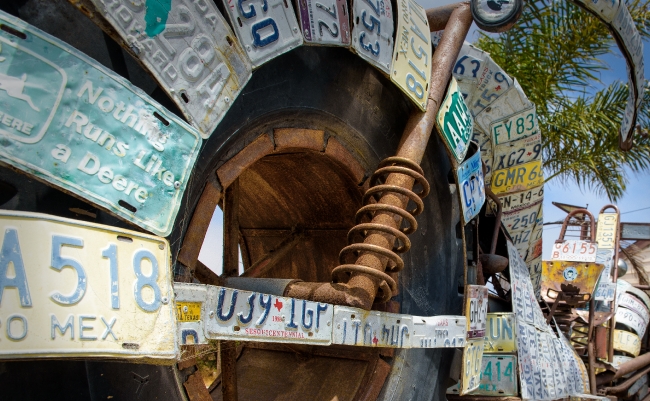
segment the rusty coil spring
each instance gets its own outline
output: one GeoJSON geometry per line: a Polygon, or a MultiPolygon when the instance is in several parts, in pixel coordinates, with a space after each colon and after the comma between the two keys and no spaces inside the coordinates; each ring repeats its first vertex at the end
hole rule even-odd
{"type": "Polygon", "coordinates": [[[389,259],[386,269],[388,273],[396,273],[403,269],[404,263],[398,253],[404,253],[410,249],[411,243],[407,235],[417,230],[417,222],[415,216],[421,213],[424,208],[423,198],[427,196],[430,190],[430,186],[423,174],[423,170],[419,165],[408,159],[400,157],[389,157],[381,162],[370,180],[370,187],[365,193],[363,199],[364,206],[357,211],[355,218],[356,224],[348,233],[348,246],[342,249],[339,255],[340,265],[333,269],[332,276],[336,283],[350,277],[351,273],[361,273],[373,276],[381,280],[379,302],[387,302],[397,290],[397,284],[393,278],[386,273],[366,266],[355,264],[345,264],[345,257],[350,254],[358,255],[362,252],[373,253],[380,257],[385,257],[389,259]],[[386,177],[393,172],[412,177],[423,189],[417,193],[409,189],[398,186],[385,184],[386,177]],[[417,206],[411,210],[405,210],[399,207],[384,204],[376,203],[382,195],[391,192],[405,196],[417,206]],[[408,225],[400,230],[381,224],[369,222],[377,212],[390,213],[398,216],[407,221],[408,225]],[[362,243],[371,231],[381,232],[396,237],[394,249],[390,250],[377,245],[362,243]],[[355,240],[361,236],[360,242],[355,240]]]}

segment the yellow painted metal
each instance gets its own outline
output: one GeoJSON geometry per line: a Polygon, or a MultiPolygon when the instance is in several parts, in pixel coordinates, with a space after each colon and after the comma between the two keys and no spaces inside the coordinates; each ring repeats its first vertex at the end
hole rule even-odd
{"type": "Polygon", "coordinates": [[[605,265],[588,262],[549,261],[548,261],[542,261],[542,272],[541,295],[547,300],[550,294],[551,299],[555,298],[556,294],[552,291],[562,291],[564,286],[565,290],[573,288],[580,293],[593,293],[597,281],[605,265]]]}
{"type": "Polygon", "coordinates": [[[493,171],[492,178],[492,190],[495,194],[508,193],[526,190],[542,185],[544,182],[541,160],[537,160],[507,168],[493,171]]]}
{"type": "Polygon", "coordinates": [[[624,352],[630,355],[635,357],[639,355],[641,347],[641,342],[638,336],[631,332],[623,330],[618,330],[614,329],[614,350],[624,352]]]}
{"type": "Polygon", "coordinates": [[[176,327],[174,316],[169,244],[164,238],[121,229],[42,214],[1,210],[0,215],[0,287],[3,291],[0,312],[2,327],[0,334],[0,359],[28,358],[73,357],[79,358],[100,357],[132,359],[159,364],[173,364],[177,355],[176,327]]]}
{"type": "Polygon", "coordinates": [[[516,351],[516,338],[515,313],[487,313],[487,323],[484,348],[484,352],[489,353],[511,353],[516,351]]]}
{"type": "Polygon", "coordinates": [[[395,43],[393,55],[391,79],[422,111],[426,110],[429,88],[431,80],[431,43],[429,26],[425,11],[415,0],[398,0],[396,11],[397,26],[395,43]]]}
{"type": "Polygon", "coordinates": [[[179,322],[196,322],[201,320],[201,302],[176,302],[176,317],[179,322]]]}
{"type": "Polygon", "coordinates": [[[599,249],[614,249],[615,245],[618,228],[618,215],[615,213],[601,213],[598,217],[598,222],[597,226],[596,239],[599,249]]]}

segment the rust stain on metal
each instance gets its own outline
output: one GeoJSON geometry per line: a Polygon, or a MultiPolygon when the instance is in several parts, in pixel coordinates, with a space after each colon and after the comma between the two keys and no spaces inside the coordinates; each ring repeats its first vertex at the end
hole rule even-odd
{"type": "Polygon", "coordinates": [[[180,263],[193,269],[195,268],[201,248],[205,236],[214,211],[221,198],[221,191],[216,182],[210,179],[206,184],[203,192],[200,198],[189,225],[180,251],[177,258],[180,263]]]}
{"type": "Polygon", "coordinates": [[[542,296],[549,300],[554,298],[554,291],[559,292],[587,294],[593,293],[597,281],[605,265],[595,263],[585,262],[542,261],[542,296]]]}
{"type": "Polygon", "coordinates": [[[325,146],[324,139],[324,131],[319,130],[292,128],[280,128],[274,130],[274,138],[276,146],[276,151],[284,151],[297,148],[301,150],[309,149],[320,152],[324,150],[325,146]]]}
{"type": "Polygon", "coordinates": [[[360,401],[373,401],[377,399],[380,393],[386,379],[391,369],[391,365],[379,358],[377,358],[364,392],[357,398],[360,401]]]}
{"type": "Polygon", "coordinates": [[[273,143],[270,137],[266,134],[262,134],[233,157],[217,169],[217,175],[221,183],[224,187],[227,187],[246,169],[266,155],[272,153],[274,149],[273,143]]]}
{"type": "Polygon", "coordinates": [[[609,337],[608,328],[601,326],[595,326],[595,344],[596,358],[607,359],[608,355],[608,342],[609,337]]]}
{"type": "Polygon", "coordinates": [[[210,394],[205,386],[203,379],[200,372],[196,371],[194,374],[190,375],[186,381],[183,385],[185,388],[190,401],[212,401],[210,394]]]}
{"type": "Polygon", "coordinates": [[[337,139],[333,137],[329,137],[325,150],[325,154],[335,159],[339,163],[340,163],[350,172],[351,176],[357,183],[361,183],[365,175],[365,170],[363,167],[337,139]]]}
{"type": "Polygon", "coordinates": [[[238,398],[237,393],[237,374],[236,370],[237,360],[237,352],[236,343],[233,341],[221,341],[220,346],[221,366],[222,376],[221,388],[224,401],[237,401],[238,398]]]}

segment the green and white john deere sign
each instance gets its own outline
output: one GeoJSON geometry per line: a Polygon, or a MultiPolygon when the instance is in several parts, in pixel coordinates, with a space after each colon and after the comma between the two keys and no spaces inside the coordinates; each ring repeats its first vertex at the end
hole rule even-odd
{"type": "Polygon", "coordinates": [[[6,29],[0,30],[0,160],[111,211],[145,229],[164,236],[169,234],[200,147],[200,136],[194,129],[170,113],[128,82],[62,42],[13,17],[0,12],[0,21],[6,29]]]}
{"type": "Polygon", "coordinates": [[[459,163],[463,160],[467,152],[469,141],[473,131],[473,119],[470,112],[464,102],[463,96],[459,88],[456,80],[452,76],[447,92],[447,94],[438,112],[436,120],[437,130],[443,138],[453,158],[459,163]]]}

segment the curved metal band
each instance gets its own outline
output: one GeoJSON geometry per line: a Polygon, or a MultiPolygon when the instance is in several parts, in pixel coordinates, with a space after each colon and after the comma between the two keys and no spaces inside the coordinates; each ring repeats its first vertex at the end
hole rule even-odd
{"type": "Polygon", "coordinates": [[[387,266],[387,271],[393,273],[401,271],[404,267],[404,262],[396,253],[392,251],[377,245],[362,243],[355,243],[357,244],[352,244],[345,247],[340,251],[339,258],[339,263],[344,263],[344,255],[355,252],[364,252],[375,253],[388,258],[393,262],[393,266],[387,266]]]}
{"type": "Polygon", "coordinates": [[[623,330],[618,330],[614,329],[614,338],[613,342],[614,350],[617,351],[624,352],[634,357],[638,356],[640,352],[641,348],[641,341],[639,337],[635,334],[631,332],[623,330]]]}
{"type": "Polygon", "coordinates": [[[409,250],[411,246],[411,243],[407,235],[401,231],[392,227],[376,223],[361,223],[352,228],[348,233],[347,239],[349,244],[355,243],[354,238],[355,234],[360,233],[364,238],[368,235],[365,234],[366,231],[378,231],[393,235],[400,241],[402,245],[393,247],[393,251],[397,253],[403,253],[409,250]]]}

